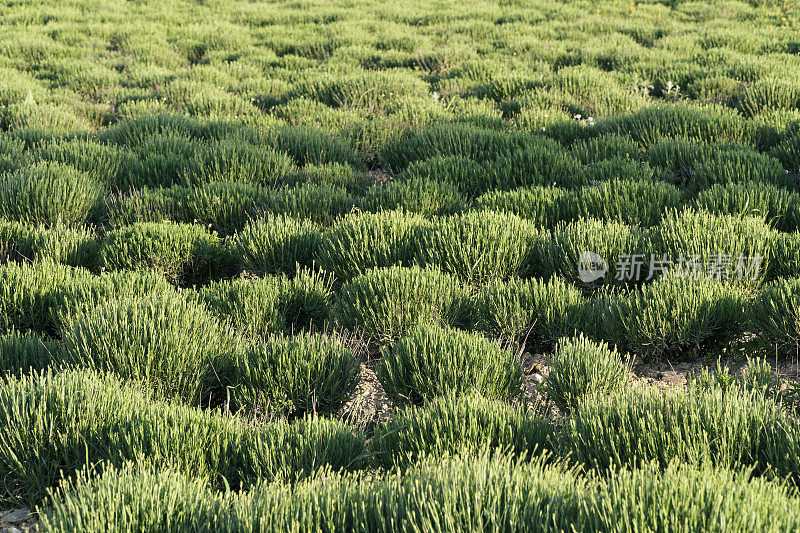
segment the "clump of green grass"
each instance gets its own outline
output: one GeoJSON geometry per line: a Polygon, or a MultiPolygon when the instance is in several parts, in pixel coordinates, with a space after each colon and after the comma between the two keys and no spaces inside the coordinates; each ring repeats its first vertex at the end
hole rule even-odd
{"type": "Polygon", "coordinates": [[[586,165],[606,160],[617,159],[633,159],[639,152],[639,147],[628,135],[608,134],[604,134],[599,136],[577,140],[570,148],[571,154],[583,164],[586,165]]]}
{"type": "Polygon", "coordinates": [[[413,162],[438,157],[452,156],[465,158],[480,162],[490,161],[524,147],[529,138],[523,135],[500,132],[464,124],[437,124],[420,131],[408,138],[387,145],[381,153],[380,158],[384,168],[400,171],[413,162]]]}
{"type": "Polygon", "coordinates": [[[101,265],[107,269],[134,270],[132,271],[154,270],[159,272],[174,284],[187,285],[205,282],[226,272],[230,267],[230,260],[218,237],[199,226],[185,224],[163,223],[138,223],[114,230],[106,234],[101,249],[101,265]]]}
{"type": "Polygon", "coordinates": [[[764,127],[745,119],[734,112],[718,108],[708,109],[682,104],[673,105],[663,104],[647,107],[629,114],[610,118],[598,123],[597,128],[598,133],[615,133],[627,135],[644,148],[648,148],[663,140],[671,138],[694,142],[704,142],[710,139],[757,145],[769,138],[769,133],[764,127]]]}
{"type": "Polygon", "coordinates": [[[259,425],[246,424],[239,418],[226,416],[215,410],[203,410],[173,402],[158,402],[138,385],[122,385],[116,376],[87,371],[47,372],[8,381],[0,389],[0,465],[2,497],[4,502],[33,506],[43,501],[49,489],[55,488],[63,477],[71,479],[84,469],[109,465],[118,467],[133,461],[159,468],[167,468],[204,479],[216,489],[247,489],[261,481],[269,482],[278,478],[293,480],[306,476],[327,465],[335,469],[358,467],[364,452],[364,437],[339,420],[307,417],[293,422],[277,421],[259,425]]]}
{"type": "Polygon", "coordinates": [[[475,392],[463,394],[446,391],[443,395],[429,402],[424,407],[407,407],[394,413],[388,421],[376,427],[375,434],[370,443],[370,449],[377,464],[385,468],[396,466],[410,467],[427,457],[439,457],[451,454],[465,453],[478,454],[482,451],[504,449],[518,455],[541,453],[551,448],[554,429],[548,420],[538,415],[530,416],[522,406],[511,406],[501,400],[489,399],[475,392]]]}
{"type": "Polygon", "coordinates": [[[614,467],[636,468],[653,462],[663,469],[675,460],[696,465],[706,463],[728,468],[753,467],[760,473],[771,471],[778,476],[787,463],[785,459],[775,462],[776,456],[784,454],[794,431],[786,425],[788,421],[777,405],[768,398],[735,389],[724,390],[718,388],[708,391],[686,391],[682,389],[669,392],[648,390],[597,398],[579,405],[570,421],[565,434],[566,446],[581,464],[604,471],[614,467]]]}
{"type": "Polygon", "coordinates": [[[282,275],[252,280],[246,279],[225,280],[212,283],[199,290],[199,297],[217,317],[221,321],[228,321],[236,331],[243,335],[263,338],[273,333],[292,333],[298,331],[324,328],[329,316],[333,297],[330,280],[321,274],[303,270],[292,277],[282,275]]]}
{"type": "Polygon", "coordinates": [[[444,325],[456,325],[465,321],[471,310],[464,289],[455,277],[439,271],[416,267],[395,267],[370,270],[343,285],[335,302],[331,314],[334,321],[339,328],[363,334],[372,345],[389,345],[416,325],[436,323],[444,325]]]}
{"type": "Polygon", "coordinates": [[[536,139],[532,138],[526,142],[523,147],[506,154],[499,154],[496,158],[486,165],[487,169],[488,181],[481,192],[490,188],[509,189],[521,186],[540,185],[555,185],[565,187],[577,187],[586,183],[586,177],[580,164],[570,154],[555,141],[543,137],[536,139]]]}
{"type": "Polygon", "coordinates": [[[603,325],[603,337],[624,349],[648,359],[670,358],[676,356],[684,356],[712,346],[718,346],[743,333],[746,327],[743,292],[711,279],[683,277],[671,275],[662,277],[627,295],[613,297],[605,304],[595,305],[595,322],[603,325]]]}
{"type": "Polygon", "coordinates": [[[557,343],[554,353],[548,358],[550,369],[545,382],[544,391],[546,398],[550,401],[562,412],[568,414],[576,410],[582,402],[597,396],[611,395],[626,389],[630,380],[630,369],[617,351],[603,342],[597,343],[579,334],[578,337],[564,338],[557,343]]]}
{"type": "Polygon", "coordinates": [[[675,270],[685,276],[698,277],[707,277],[721,281],[755,285],[761,282],[769,271],[769,259],[772,254],[770,248],[775,233],[763,221],[755,217],[719,216],[687,209],[681,212],[675,211],[666,214],[662,223],[651,232],[653,247],[657,254],[671,262],[675,270]]]}
{"type": "Polygon", "coordinates": [[[114,469],[74,491],[61,489],[52,509],[43,510],[42,523],[57,530],[72,531],[86,523],[111,532],[128,528],[152,530],[167,528],[187,530],[212,528],[216,530],[253,529],[280,531],[295,528],[306,530],[348,530],[355,524],[380,530],[393,529],[398,522],[410,529],[428,531],[446,523],[454,531],[470,531],[483,528],[507,531],[523,531],[541,523],[554,530],[567,529],[578,520],[582,503],[588,499],[586,484],[575,472],[560,465],[546,465],[540,460],[529,461],[513,455],[485,452],[476,455],[462,454],[440,459],[432,458],[404,471],[369,477],[325,471],[312,478],[295,482],[282,481],[261,484],[251,492],[237,495],[218,495],[201,480],[147,467],[114,469]],[[161,494],[166,495],[163,508],[155,498],[161,494]],[[133,486],[149,492],[141,497],[133,486]]]}
{"type": "Polygon", "coordinates": [[[766,342],[776,347],[786,354],[795,354],[800,342],[800,279],[778,279],[764,287],[756,297],[750,310],[750,320],[757,335],[766,342]]]}
{"type": "Polygon", "coordinates": [[[479,286],[493,279],[506,279],[527,269],[532,248],[542,239],[538,231],[530,223],[511,214],[486,211],[472,211],[461,215],[439,219],[430,225],[423,226],[414,233],[414,255],[418,264],[437,268],[456,276],[465,283],[479,286]]]}
{"type": "Polygon", "coordinates": [[[370,211],[404,209],[412,213],[417,213],[427,218],[439,215],[447,215],[462,211],[464,200],[460,191],[457,186],[450,182],[438,179],[424,178],[418,178],[405,181],[396,181],[385,185],[381,184],[373,185],[367,192],[361,204],[364,209],[370,211]]]}
{"type": "Polygon", "coordinates": [[[650,464],[640,469],[617,469],[592,491],[579,521],[586,530],[601,531],[646,531],[663,530],[688,532],[701,530],[712,531],[779,531],[797,528],[799,524],[795,505],[796,497],[787,486],[769,480],[754,478],[736,468],[730,469],[700,466],[683,465],[676,461],[664,470],[650,464]],[[669,511],[653,512],[656,508],[669,511]]]}
{"type": "Polygon", "coordinates": [[[756,182],[742,184],[730,183],[726,185],[717,184],[697,195],[692,203],[698,208],[717,215],[733,215],[743,217],[757,217],[763,220],[770,226],[782,231],[790,232],[800,230],[800,195],[784,188],[779,188],[768,183],[756,182]]]}
{"type": "Polygon", "coordinates": [[[523,280],[514,278],[507,282],[495,281],[484,286],[476,297],[476,308],[479,319],[479,328],[493,336],[523,344],[533,349],[540,348],[550,349],[561,337],[571,335],[581,330],[589,311],[588,302],[580,290],[556,277],[546,281],[537,279],[523,280]]]}
{"type": "Polygon", "coordinates": [[[324,131],[308,126],[299,126],[288,125],[275,128],[262,133],[270,145],[289,154],[294,159],[295,163],[303,167],[310,165],[335,164],[344,164],[359,170],[363,169],[364,163],[355,151],[349,144],[339,137],[331,135],[324,131]]]}
{"type": "Polygon", "coordinates": [[[517,354],[505,349],[501,345],[478,334],[430,325],[423,325],[415,328],[399,339],[391,348],[382,350],[382,357],[375,370],[386,394],[397,404],[419,404],[432,399],[449,390],[460,394],[474,389],[486,397],[506,400],[516,397],[521,389],[522,373],[517,354]]]}
{"type": "Polygon", "coordinates": [[[582,217],[619,222],[642,227],[649,227],[659,225],[666,211],[680,207],[685,199],[677,187],[664,182],[620,179],[613,178],[590,187],[585,188],[574,194],[575,211],[582,217]]]}
{"type": "MultiPolygon", "coordinates": [[[[167,191],[167,196],[176,198],[185,214],[182,214],[182,219],[178,219],[171,215],[164,218],[178,222],[193,222],[207,226],[222,236],[230,236],[242,231],[250,221],[261,216],[273,197],[273,193],[265,187],[241,182],[210,182],[191,188],[173,187],[167,191]],[[172,195],[172,191],[184,193],[179,195],[172,195]]],[[[166,212],[172,211],[167,207],[166,212]]]]}
{"type": "Polygon", "coordinates": [[[559,276],[571,283],[586,289],[591,289],[603,285],[615,285],[634,284],[644,281],[646,276],[644,267],[637,270],[635,263],[618,262],[626,258],[643,257],[646,247],[647,235],[636,227],[616,222],[607,222],[596,219],[583,219],[567,224],[559,224],[552,232],[550,239],[543,239],[534,249],[531,265],[532,272],[544,277],[559,276]],[[602,268],[597,270],[598,279],[591,279],[580,273],[587,271],[584,261],[588,252],[595,254],[605,261],[605,273],[602,268]]]}
{"type": "Polygon", "coordinates": [[[276,214],[282,213],[296,218],[307,219],[323,226],[330,226],[352,211],[357,202],[356,198],[345,189],[339,186],[325,183],[300,183],[273,191],[270,196],[260,207],[276,214]]]}
{"type": "Polygon", "coordinates": [[[256,342],[235,357],[230,373],[229,393],[235,407],[241,409],[296,417],[308,413],[334,413],[345,403],[354,392],[360,376],[359,358],[340,337],[308,333],[291,336],[272,336],[261,342],[256,342]]]}
{"type": "Polygon", "coordinates": [[[438,180],[456,187],[467,198],[476,196],[489,187],[490,183],[489,173],[485,165],[466,157],[449,155],[432,157],[422,160],[413,162],[398,176],[398,180],[410,182],[420,182],[438,180]]]}
{"type": "Polygon", "coordinates": [[[775,145],[770,151],[770,155],[778,159],[787,170],[800,171],[800,148],[797,146],[800,145],[800,122],[796,122],[787,128],[780,143],[775,145]]]}
{"type": "Polygon", "coordinates": [[[126,192],[113,193],[105,197],[102,212],[97,215],[98,222],[113,229],[132,224],[149,222],[154,223],[167,221],[188,223],[192,221],[185,205],[189,189],[181,186],[175,186],[170,188],[151,188],[144,187],[126,192]]]}
{"type": "Polygon", "coordinates": [[[199,403],[211,371],[224,351],[223,333],[219,325],[204,308],[193,304],[178,296],[160,296],[143,299],[112,301],[76,319],[64,334],[65,360],[69,363],[80,367],[113,372],[123,379],[142,382],[162,399],[178,398],[189,403],[199,403]]]}
{"type": "Polygon", "coordinates": [[[57,490],[53,490],[52,506],[43,508],[39,518],[43,528],[52,531],[74,531],[84,528],[96,531],[153,530],[161,528],[185,531],[211,530],[228,526],[234,523],[230,514],[231,501],[225,494],[215,491],[205,479],[190,476],[165,468],[139,466],[129,463],[117,468],[107,465],[101,474],[93,479],[90,473],[80,472],[73,481],[60,483],[57,490]]]}
{"type": "Polygon", "coordinates": [[[92,231],[82,228],[72,228],[64,226],[49,228],[42,226],[30,226],[26,224],[15,222],[0,221],[0,257],[8,261],[36,261],[46,259],[72,266],[82,266],[88,269],[97,269],[99,257],[99,246],[96,237],[92,231]]]}
{"type": "Polygon", "coordinates": [[[284,181],[287,176],[297,172],[297,167],[288,155],[266,146],[257,146],[246,142],[231,140],[224,140],[218,143],[199,146],[192,154],[192,161],[183,178],[184,184],[195,185],[216,181],[249,183],[266,186],[274,186],[284,181]]]}
{"type": "Polygon", "coordinates": [[[132,186],[132,176],[138,173],[141,165],[138,156],[133,152],[121,146],[100,143],[93,139],[78,137],[76,138],[61,138],[51,139],[38,144],[31,152],[31,158],[36,161],[46,161],[71,166],[85,173],[107,187],[126,190],[132,186]]]}
{"type": "Polygon", "coordinates": [[[540,228],[552,228],[560,222],[569,222],[579,218],[577,200],[574,192],[564,188],[549,186],[520,187],[509,191],[490,190],[476,198],[473,204],[474,208],[480,210],[489,210],[510,213],[527,220],[533,225],[540,228]]]}
{"type": "Polygon", "coordinates": [[[372,268],[411,264],[413,254],[411,239],[415,228],[429,224],[424,218],[400,210],[375,213],[359,213],[348,216],[324,232],[321,244],[318,249],[318,263],[322,269],[335,274],[338,279],[347,280],[364,273],[372,268]]]}
{"type": "Polygon", "coordinates": [[[69,166],[52,163],[41,163],[0,176],[0,217],[7,220],[25,223],[35,226],[40,225],[51,227],[63,225],[70,226],[78,226],[84,223],[96,207],[104,191],[103,187],[99,182],[69,166]]]}
{"type": "Polygon", "coordinates": [[[309,267],[313,265],[314,259],[321,242],[321,235],[317,225],[306,219],[298,219],[284,215],[269,215],[263,219],[249,223],[242,232],[238,234],[232,247],[232,253],[246,269],[258,276],[286,273],[290,274],[295,272],[298,266],[309,267]]]}
{"type": "Polygon", "coordinates": [[[700,191],[708,188],[716,184],[725,184],[736,183],[745,184],[752,183],[756,184],[765,183],[777,186],[791,185],[785,171],[778,160],[751,150],[728,150],[726,151],[715,151],[712,156],[699,163],[693,170],[692,176],[688,181],[688,186],[695,191],[700,191]]]}
{"type": "Polygon", "coordinates": [[[0,337],[0,374],[3,378],[16,377],[47,368],[54,361],[59,361],[61,347],[53,341],[30,332],[26,333],[11,332],[0,337]]]}

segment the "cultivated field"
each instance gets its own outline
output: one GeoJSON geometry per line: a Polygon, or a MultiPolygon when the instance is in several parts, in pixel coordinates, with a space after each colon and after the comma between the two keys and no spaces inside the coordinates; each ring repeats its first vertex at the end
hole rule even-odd
{"type": "Polygon", "coordinates": [[[262,2],[240,0],[174,1],[11,0],[0,3],[0,511],[0,527],[62,531],[783,531],[800,530],[800,377],[800,9],[790,0],[710,1],[328,1],[262,2]]]}

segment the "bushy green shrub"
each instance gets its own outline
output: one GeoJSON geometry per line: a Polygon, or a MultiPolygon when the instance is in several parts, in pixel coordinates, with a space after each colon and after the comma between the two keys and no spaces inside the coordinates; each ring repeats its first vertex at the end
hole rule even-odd
{"type": "Polygon", "coordinates": [[[724,147],[720,147],[702,142],[692,142],[680,139],[666,139],[648,147],[644,154],[644,159],[656,168],[668,172],[667,176],[673,181],[680,184],[688,182],[691,178],[695,168],[704,161],[709,159],[717,152],[724,151],[724,147]]]}
{"type": "Polygon", "coordinates": [[[411,330],[394,344],[390,350],[384,349],[376,372],[385,392],[397,404],[420,404],[448,392],[463,393],[474,389],[487,398],[510,399],[520,394],[522,374],[518,356],[495,341],[490,340],[478,334],[432,325],[421,325],[411,330]]]}
{"type": "Polygon", "coordinates": [[[742,217],[752,216],[763,219],[768,225],[782,231],[797,231],[800,227],[800,194],[765,183],[730,183],[726,185],[717,184],[706,190],[699,193],[693,200],[695,208],[719,215],[734,215],[742,217]]]}
{"type": "Polygon", "coordinates": [[[772,367],[765,359],[748,357],[745,366],[738,378],[738,382],[742,388],[747,391],[752,391],[768,395],[775,395],[780,389],[780,380],[773,371],[772,367]]]}
{"type": "Polygon", "coordinates": [[[574,193],[576,209],[581,217],[620,222],[643,227],[656,226],[661,220],[665,211],[675,209],[682,205],[683,197],[678,188],[671,184],[654,181],[633,181],[612,179],[581,190],[574,193]]]}
{"type": "Polygon", "coordinates": [[[208,374],[223,355],[225,349],[222,329],[207,310],[178,296],[158,296],[141,299],[125,299],[109,302],[77,318],[64,333],[65,361],[77,366],[104,371],[110,371],[127,380],[142,382],[162,399],[178,398],[189,403],[198,403],[211,378],[208,374]]]}
{"type": "Polygon", "coordinates": [[[264,133],[268,143],[276,149],[286,152],[293,158],[297,165],[304,166],[311,164],[342,163],[361,170],[365,164],[350,145],[340,138],[330,135],[323,131],[307,126],[298,126],[286,125],[264,133]]]}
{"type": "Polygon", "coordinates": [[[318,249],[318,263],[322,269],[333,273],[341,280],[350,279],[372,268],[396,265],[408,265],[412,258],[411,239],[414,229],[428,224],[423,217],[399,210],[374,213],[359,213],[348,216],[324,232],[321,244],[318,249]]]}
{"type": "MultiPolygon", "coordinates": [[[[412,531],[436,530],[469,531],[483,529],[509,531],[564,530],[578,523],[580,505],[587,500],[586,484],[573,472],[559,465],[545,465],[542,460],[529,461],[509,454],[482,452],[476,456],[465,454],[425,461],[405,471],[369,477],[352,474],[323,472],[313,478],[296,482],[262,483],[251,492],[228,497],[214,493],[201,481],[172,473],[154,473],[152,468],[108,470],[108,474],[73,492],[62,491],[52,509],[43,510],[42,524],[57,531],[79,531],[84,524],[106,531],[156,530],[160,529],[233,531],[238,530],[284,531],[296,529],[342,531],[358,527],[362,529],[391,530],[412,531]],[[154,497],[165,492],[164,512],[154,497]],[[139,491],[149,491],[147,495],[139,495],[139,491]]],[[[788,524],[784,515],[777,515],[775,523],[788,524]]],[[[787,495],[784,508],[794,502],[787,495]]]]}
{"type": "Polygon", "coordinates": [[[131,175],[139,172],[140,164],[138,157],[132,152],[120,146],[99,143],[91,138],[79,138],[70,139],[54,139],[48,142],[41,143],[32,150],[32,158],[36,161],[46,161],[68,165],[75,168],[108,187],[123,190],[129,189],[134,183],[131,175]]]}
{"type": "Polygon", "coordinates": [[[346,530],[356,523],[378,530],[393,529],[400,522],[410,531],[441,528],[444,522],[454,531],[485,529],[509,531],[560,531],[574,529],[597,531],[655,531],[662,527],[685,533],[699,530],[744,532],[755,531],[788,531],[798,528],[797,498],[790,488],[772,481],[749,477],[746,473],[717,467],[670,464],[664,471],[650,464],[641,469],[621,469],[613,477],[587,482],[574,472],[559,465],[544,465],[542,460],[527,461],[511,454],[481,453],[426,459],[409,469],[374,477],[324,472],[312,478],[293,483],[281,481],[261,484],[254,491],[230,498],[215,492],[203,480],[170,471],[144,467],[108,468],[104,474],[72,490],[72,483],[61,489],[50,507],[44,508],[39,518],[45,530],[62,531],[98,530],[128,531],[172,529],[186,531],[259,529],[263,531],[310,530],[346,530]]]}
{"type": "Polygon", "coordinates": [[[329,280],[322,275],[303,270],[291,278],[284,275],[253,280],[239,279],[214,282],[200,289],[199,296],[220,321],[229,321],[236,331],[242,334],[263,338],[272,333],[290,333],[301,330],[324,328],[329,315],[332,297],[332,293],[329,280]]]}
{"type": "Polygon", "coordinates": [[[800,279],[778,279],[765,286],[757,295],[750,310],[752,325],[758,336],[768,343],[777,347],[786,354],[795,354],[800,342],[800,279]]]}
{"type": "Polygon", "coordinates": [[[603,342],[596,343],[582,335],[562,339],[557,343],[554,353],[548,358],[549,372],[545,381],[544,392],[547,399],[555,404],[561,412],[568,414],[574,411],[582,402],[597,396],[614,394],[623,390],[629,385],[629,369],[618,352],[603,342]]]}
{"type": "Polygon", "coordinates": [[[81,471],[73,483],[61,483],[51,506],[47,507],[40,516],[42,527],[51,531],[75,531],[83,528],[98,531],[116,532],[142,530],[172,529],[176,531],[205,531],[218,530],[232,523],[229,511],[231,504],[224,494],[214,491],[206,479],[188,476],[166,468],[159,469],[145,466],[135,467],[130,462],[118,469],[107,465],[102,474],[94,478],[81,471]]]}
{"type": "Polygon", "coordinates": [[[197,120],[180,114],[166,113],[144,115],[128,120],[123,120],[104,130],[98,138],[104,142],[109,142],[133,148],[142,146],[150,137],[161,134],[175,134],[182,135],[188,138],[194,137],[201,138],[205,137],[202,125],[197,120]]]}
{"type": "Polygon", "coordinates": [[[800,122],[796,122],[788,128],[784,134],[782,141],[771,149],[770,155],[778,159],[782,163],[783,167],[789,170],[800,171],[800,122]]]}
{"type": "Polygon", "coordinates": [[[647,162],[632,160],[621,158],[616,158],[597,162],[586,166],[583,170],[583,183],[591,185],[613,180],[634,181],[652,181],[654,178],[654,171],[647,162]]]}
{"type": "Polygon", "coordinates": [[[586,179],[580,163],[556,142],[546,138],[540,138],[535,141],[527,141],[523,149],[519,149],[507,154],[500,154],[497,158],[486,164],[489,181],[481,192],[493,187],[504,189],[510,189],[521,186],[540,185],[554,185],[566,187],[576,187],[584,184],[586,179]]]}
{"type": "Polygon", "coordinates": [[[380,160],[384,168],[399,171],[407,167],[410,163],[436,157],[456,156],[480,162],[491,161],[502,155],[508,154],[525,146],[530,136],[495,131],[464,124],[437,124],[424,129],[410,137],[387,145],[381,153],[380,160]]]}
{"type": "Polygon", "coordinates": [[[447,215],[461,211],[464,200],[457,186],[450,182],[427,178],[406,181],[396,181],[385,185],[381,184],[372,185],[361,202],[362,208],[368,211],[392,210],[400,208],[412,213],[417,213],[427,218],[438,215],[447,215]]]}
{"type": "Polygon", "coordinates": [[[530,416],[522,406],[511,406],[500,400],[488,399],[478,393],[458,394],[448,392],[420,407],[409,407],[395,412],[389,420],[376,427],[374,436],[369,445],[376,463],[386,468],[397,466],[410,467],[426,457],[440,457],[445,455],[469,452],[475,454],[488,450],[505,449],[516,454],[543,452],[550,449],[554,429],[548,420],[538,415],[530,416]]]}
{"type": "Polygon", "coordinates": [[[23,333],[11,332],[0,337],[0,375],[4,379],[10,377],[16,377],[47,368],[52,362],[60,360],[60,347],[56,342],[32,333],[23,333]]]}
{"type": "Polygon", "coordinates": [[[357,202],[356,198],[341,187],[327,184],[319,184],[313,183],[301,183],[274,191],[262,207],[274,213],[284,213],[292,217],[308,219],[324,226],[329,226],[334,223],[353,210],[357,202]]]}
{"type": "Polygon", "coordinates": [[[224,273],[230,269],[230,261],[217,236],[206,231],[203,227],[186,224],[160,223],[138,223],[107,232],[101,247],[101,265],[108,269],[137,270],[154,270],[159,272],[171,282],[186,285],[201,283],[224,273]]]}
{"type": "Polygon", "coordinates": [[[340,328],[363,333],[372,344],[388,345],[417,325],[436,323],[447,325],[458,325],[467,319],[470,309],[465,291],[455,277],[435,270],[425,269],[415,266],[409,268],[395,267],[371,269],[342,286],[332,310],[332,318],[340,328]]]}
{"type": "Polygon", "coordinates": [[[151,273],[117,272],[96,276],[84,269],[70,268],[47,259],[37,263],[20,265],[12,263],[0,266],[0,331],[33,331],[55,337],[59,336],[63,327],[75,316],[104,302],[124,295],[132,297],[174,292],[174,288],[160,275],[151,273]]]}
{"type": "Polygon", "coordinates": [[[567,224],[560,224],[553,230],[550,238],[542,239],[534,249],[531,264],[532,272],[547,277],[557,274],[569,282],[585,288],[592,288],[604,284],[621,284],[642,282],[645,277],[645,269],[637,266],[637,257],[641,261],[646,249],[646,235],[636,227],[617,222],[606,222],[595,219],[581,219],[567,224]],[[598,264],[596,269],[587,267],[587,260],[605,261],[605,265],[598,264]]]}
{"type": "Polygon", "coordinates": [[[327,185],[338,188],[342,188],[352,193],[363,193],[374,181],[365,172],[355,169],[349,165],[343,164],[336,162],[321,164],[309,164],[303,167],[301,176],[298,178],[302,180],[305,176],[305,181],[317,185],[327,185]]]}
{"type": "Polygon", "coordinates": [[[292,92],[293,97],[305,97],[313,99],[332,107],[338,107],[362,109],[366,112],[374,112],[383,108],[394,98],[406,96],[427,96],[428,86],[414,72],[398,70],[372,72],[360,71],[335,76],[311,74],[299,80],[292,92]]]}
{"type": "Polygon", "coordinates": [[[777,232],[772,235],[771,242],[771,255],[768,267],[767,278],[772,279],[800,276],[800,231],[796,231],[792,233],[783,233],[777,232]]]}
{"type": "Polygon", "coordinates": [[[202,410],[179,404],[156,401],[139,387],[120,384],[117,377],[84,370],[32,375],[5,383],[0,389],[0,478],[4,501],[34,505],[42,501],[47,489],[54,488],[62,477],[72,478],[86,467],[119,466],[131,461],[159,468],[166,467],[207,480],[216,488],[247,489],[259,481],[271,481],[277,478],[297,479],[327,465],[336,469],[357,466],[364,451],[363,437],[341,421],[330,419],[306,418],[290,423],[278,421],[257,426],[212,410],[202,410]]]}
{"type": "Polygon", "coordinates": [[[266,186],[276,185],[291,173],[297,172],[297,168],[289,156],[271,148],[234,140],[226,141],[214,144],[202,145],[193,153],[193,161],[183,180],[188,184],[195,185],[216,181],[233,182],[241,182],[266,186]]]}
{"type": "Polygon", "coordinates": [[[792,185],[790,178],[777,159],[749,150],[732,150],[728,151],[716,151],[708,158],[700,162],[694,168],[687,184],[693,191],[700,191],[717,184],[741,183],[768,184],[779,186],[792,185]]]}
{"type": "Polygon", "coordinates": [[[651,236],[653,251],[661,259],[666,258],[680,274],[695,277],[709,277],[717,280],[738,282],[754,285],[759,283],[769,271],[769,261],[774,230],[770,229],[763,221],[755,217],[719,216],[687,209],[683,211],[674,211],[667,213],[659,226],[653,229],[651,236]]]}
{"type": "Polygon", "coordinates": [[[735,468],[731,470],[706,466],[699,468],[674,462],[664,470],[652,465],[639,469],[618,469],[593,491],[579,521],[586,530],[599,531],[655,531],[660,529],[678,532],[704,531],[778,531],[798,528],[799,524],[795,506],[796,497],[788,487],[768,480],[753,478],[735,468]]]}
{"type": "Polygon", "coordinates": [[[82,266],[92,270],[97,267],[99,256],[99,247],[96,237],[91,231],[81,228],[58,227],[54,228],[39,227],[32,227],[25,224],[0,220],[0,258],[9,261],[35,261],[47,258],[60,263],[73,266],[82,266]]]}
{"type": "Polygon", "coordinates": [[[454,185],[463,194],[468,197],[473,197],[490,187],[490,177],[486,166],[469,158],[458,156],[438,156],[413,162],[398,176],[398,180],[406,182],[420,182],[437,180],[454,185]]]}
{"type": "Polygon", "coordinates": [[[542,240],[540,233],[527,221],[512,214],[484,211],[472,211],[464,214],[435,220],[432,224],[418,228],[413,233],[414,257],[419,265],[434,267],[452,274],[468,284],[482,285],[494,278],[506,279],[527,269],[532,248],[542,240]]]}
{"type": "Polygon", "coordinates": [[[609,341],[618,344],[620,348],[648,358],[682,356],[699,352],[708,346],[724,342],[744,333],[746,325],[743,294],[739,291],[713,279],[666,275],[627,295],[611,298],[608,305],[595,306],[595,322],[602,325],[603,335],[609,341]]]}
{"type": "Polygon", "coordinates": [[[113,193],[105,197],[102,212],[97,214],[95,218],[101,223],[111,228],[116,228],[137,223],[170,221],[189,223],[192,219],[185,206],[186,198],[189,193],[189,189],[181,186],[175,186],[170,188],[162,188],[150,189],[146,187],[130,191],[129,193],[113,193]]]}
{"type": "Polygon", "coordinates": [[[579,218],[576,196],[574,192],[560,187],[546,186],[534,186],[514,189],[509,191],[491,190],[477,197],[472,206],[478,210],[488,210],[511,213],[519,217],[530,221],[534,226],[542,228],[552,228],[560,222],[568,222],[579,218]]]}
{"type": "Polygon", "coordinates": [[[95,180],[71,167],[53,163],[41,163],[0,176],[0,216],[7,220],[51,227],[60,225],[77,226],[83,224],[97,205],[103,193],[103,186],[95,180]]]}
{"type": "Polygon", "coordinates": [[[269,215],[264,218],[249,223],[242,232],[238,234],[232,247],[232,252],[245,268],[258,276],[295,272],[298,264],[305,267],[312,266],[317,251],[321,244],[320,231],[314,223],[306,219],[298,219],[283,215],[269,215]]]}
{"type": "Polygon", "coordinates": [[[65,293],[69,288],[90,283],[91,275],[88,271],[69,268],[49,260],[45,260],[38,263],[20,265],[13,263],[0,266],[0,320],[3,332],[22,331],[33,331],[56,336],[59,329],[58,310],[64,306],[65,293]]]}
{"type": "Polygon", "coordinates": [[[608,134],[604,134],[599,136],[578,140],[571,146],[570,150],[571,154],[583,164],[587,165],[600,162],[605,160],[620,159],[632,159],[639,153],[639,146],[628,135],[608,134]]]}
{"type": "Polygon", "coordinates": [[[770,139],[770,132],[765,128],[729,110],[707,109],[682,104],[650,106],[630,114],[609,118],[598,123],[596,128],[599,133],[616,133],[628,135],[642,147],[647,148],[666,138],[674,138],[694,142],[703,142],[711,139],[737,142],[758,146],[770,139]]]}
{"type": "Polygon", "coordinates": [[[526,280],[512,279],[507,282],[497,281],[491,282],[481,289],[476,298],[476,307],[480,329],[494,336],[523,344],[532,349],[543,348],[550,349],[560,337],[571,335],[581,330],[588,315],[588,303],[580,290],[558,278],[554,277],[547,281],[536,279],[526,280]]]}
{"type": "Polygon", "coordinates": [[[800,107],[800,89],[795,82],[780,78],[769,78],[759,80],[755,83],[745,85],[735,100],[735,107],[746,116],[754,116],[766,111],[779,110],[791,110],[800,107]]]}
{"type": "MultiPolygon", "coordinates": [[[[145,138],[142,143],[131,146],[136,152],[139,157],[140,163],[136,172],[131,174],[129,187],[133,188],[150,187],[170,187],[177,184],[186,184],[187,177],[199,171],[196,167],[200,162],[194,154],[200,150],[203,145],[201,141],[183,134],[171,133],[164,133],[145,138]]],[[[211,149],[206,148],[206,153],[211,149]]]]}
{"type": "Polygon", "coordinates": [[[16,170],[23,166],[26,162],[25,149],[25,144],[21,139],[15,138],[9,135],[0,134],[0,174],[16,170]]]}
{"type": "Polygon", "coordinates": [[[762,472],[779,465],[772,462],[774,453],[786,453],[777,448],[786,432],[787,419],[775,403],[761,395],[755,395],[734,389],[694,392],[678,389],[669,392],[635,389],[629,393],[596,398],[579,405],[565,433],[566,446],[576,460],[588,467],[604,470],[614,467],[636,468],[654,462],[663,470],[674,460],[697,465],[706,463],[731,468],[751,466],[762,472]]]}
{"type": "Polygon", "coordinates": [[[183,220],[170,216],[165,218],[178,222],[194,222],[208,226],[222,236],[230,236],[243,230],[247,223],[261,215],[270,203],[274,195],[271,191],[263,187],[247,183],[235,182],[212,182],[182,190],[177,186],[169,190],[183,194],[175,195],[186,215],[183,220]]]}
{"type": "Polygon", "coordinates": [[[339,337],[315,334],[298,334],[293,336],[273,336],[254,344],[235,357],[230,377],[229,393],[234,405],[240,409],[295,416],[311,413],[334,413],[345,403],[354,392],[360,376],[359,358],[339,337]]]}

